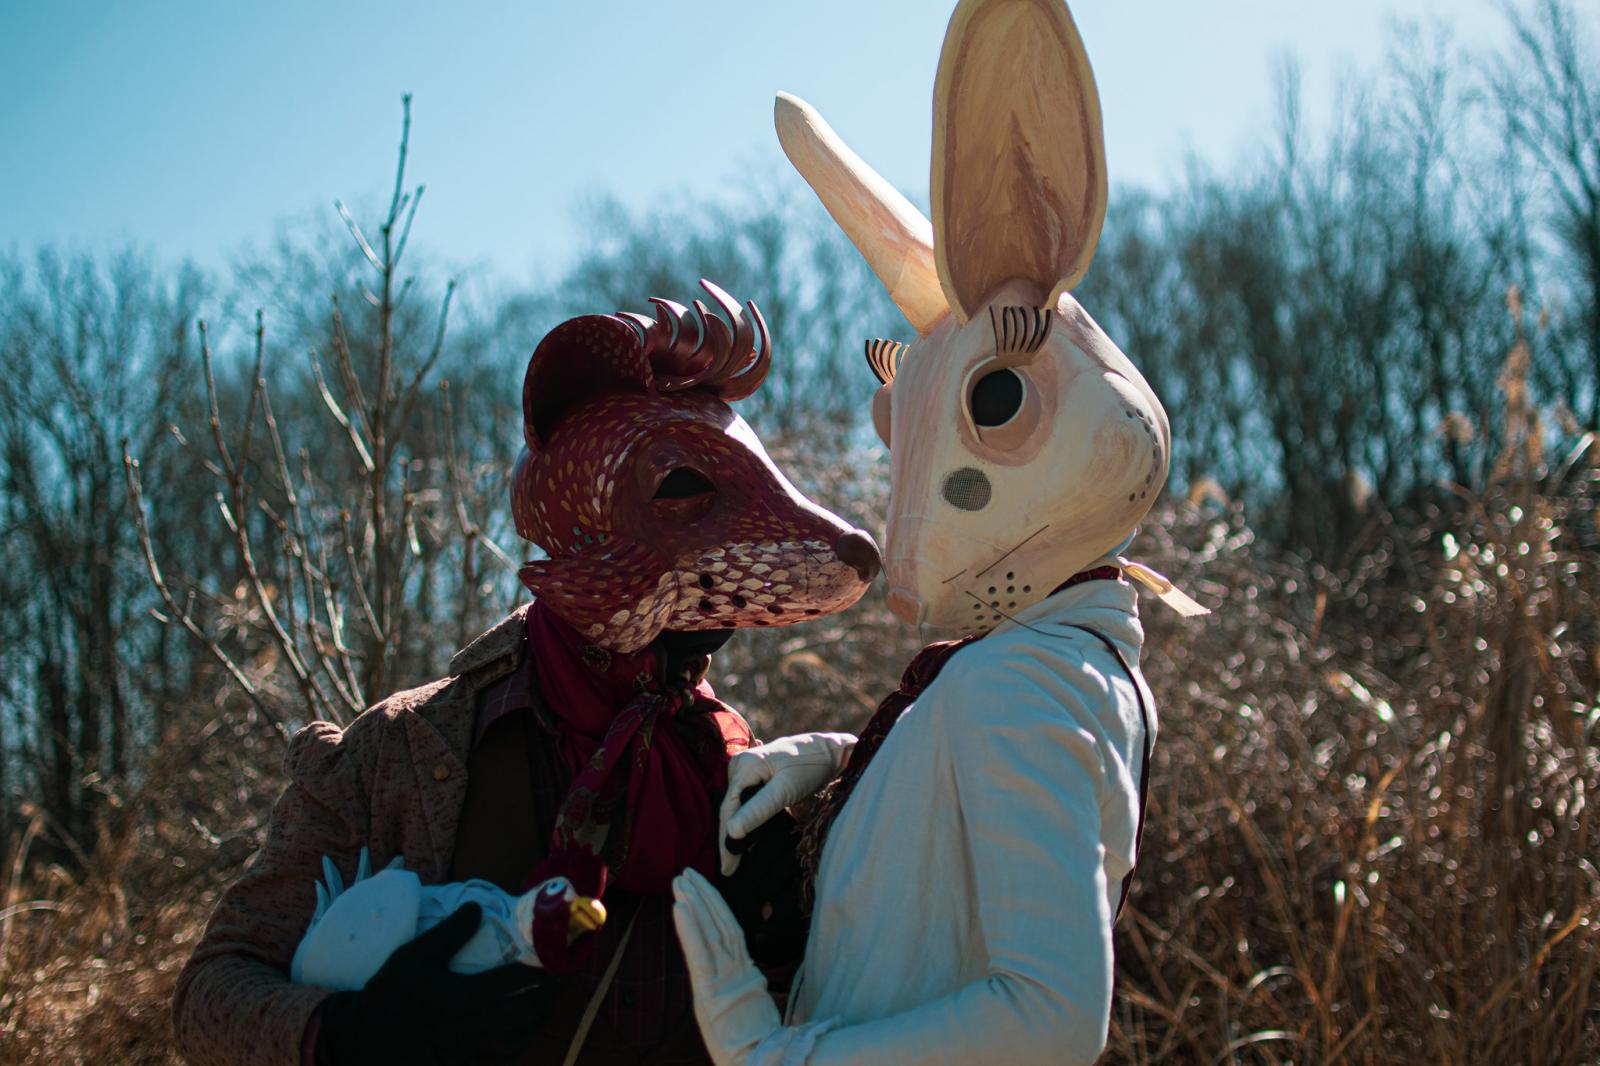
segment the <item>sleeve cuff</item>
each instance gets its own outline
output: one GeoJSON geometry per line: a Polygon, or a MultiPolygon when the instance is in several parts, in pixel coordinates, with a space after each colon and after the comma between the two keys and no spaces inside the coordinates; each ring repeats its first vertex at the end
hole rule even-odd
{"type": "Polygon", "coordinates": [[[323,1007],[319,1004],[309,1018],[303,1033],[301,1044],[300,1062],[301,1066],[317,1066],[317,1042],[320,1035],[320,1026],[323,1007]]]}
{"type": "Polygon", "coordinates": [[[804,1066],[819,1040],[828,1033],[840,1027],[841,1022],[838,1017],[795,1027],[785,1027],[776,1030],[761,1041],[751,1054],[746,1066],[804,1066]]]}

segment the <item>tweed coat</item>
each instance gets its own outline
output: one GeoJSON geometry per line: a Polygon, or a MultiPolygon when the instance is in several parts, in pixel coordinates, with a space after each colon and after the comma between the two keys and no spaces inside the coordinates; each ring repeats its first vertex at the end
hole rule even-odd
{"type": "Polygon", "coordinates": [[[178,977],[173,1008],[178,1047],[194,1066],[234,1066],[245,1061],[273,1066],[299,1066],[307,1023],[330,990],[293,984],[286,976],[292,955],[311,918],[315,901],[312,887],[324,855],[333,856],[348,881],[360,848],[369,847],[375,866],[398,856],[427,883],[448,880],[468,782],[467,766],[478,692],[516,668],[521,660],[526,609],[522,607],[455,655],[446,678],[391,696],[355,719],[347,729],[316,721],[294,734],[285,760],[290,783],[273,809],[265,846],[249,868],[222,896],[194,953],[178,977]]]}

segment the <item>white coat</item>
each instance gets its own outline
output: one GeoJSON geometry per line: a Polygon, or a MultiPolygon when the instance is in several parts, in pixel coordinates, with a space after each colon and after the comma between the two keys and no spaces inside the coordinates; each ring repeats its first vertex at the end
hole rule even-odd
{"type": "Polygon", "coordinates": [[[953,657],[892,730],[836,820],[820,860],[814,922],[791,1007],[784,1062],[834,1066],[849,1064],[1091,1063],[1103,1049],[1112,989],[1111,927],[1123,880],[1135,861],[1145,727],[1138,696],[1142,694],[1154,730],[1154,704],[1137,667],[1143,639],[1134,589],[1122,581],[1096,580],[1076,585],[1029,608],[953,657]],[[1116,644],[1136,681],[1096,637],[1072,626],[1092,628],[1116,644]]]}

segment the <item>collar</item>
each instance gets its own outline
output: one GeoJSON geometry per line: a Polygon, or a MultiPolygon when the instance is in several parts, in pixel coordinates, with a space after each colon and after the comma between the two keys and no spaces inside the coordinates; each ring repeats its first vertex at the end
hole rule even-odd
{"type": "Polygon", "coordinates": [[[1123,572],[1119,567],[1112,565],[1102,565],[1081,571],[1066,580],[1056,587],[1049,595],[1053,596],[1083,582],[1095,580],[1123,580],[1123,572]]]}
{"type": "MultiPolygon", "coordinates": [[[[474,748],[491,725],[509,713],[532,711],[537,722],[548,731],[555,728],[539,692],[535,663],[527,651],[526,620],[530,604],[524,604],[455,654],[450,663],[451,676],[473,675],[476,703],[471,744],[474,748]]],[[[703,633],[665,634],[656,642],[669,653],[671,663],[683,662],[683,667],[693,672],[695,683],[702,679],[709,665],[710,654],[726,642],[732,631],[710,631],[703,633]]]]}
{"type": "Polygon", "coordinates": [[[538,725],[548,732],[555,732],[555,727],[538,692],[538,683],[531,656],[524,654],[517,666],[509,674],[496,680],[477,693],[471,745],[474,749],[490,727],[502,718],[515,713],[530,713],[538,725]]]}
{"type": "MultiPolygon", "coordinates": [[[[526,614],[531,604],[523,604],[515,609],[505,618],[472,641],[453,656],[449,665],[449,674],[454,677],[460,677],[492,665],[501,665],[500,660],[515,660],[521,658],[525,644],[526,614]]],[[[515,667],[515,661],[495,673],[497,677],[515,667]]]]}
{"type": "Polygon", "coordinates": [[[985,643],[998,637],[1023,638],[1029,630],[1051,631],[1059,626],[1084,626],[1100,632],[1136,654],[1143,643],[1144,632],[1138,616],[1138,597],[1135,588],[1125,580],[1086,580],[1075,583],[1004,620],[987,635],[985,643]]]}

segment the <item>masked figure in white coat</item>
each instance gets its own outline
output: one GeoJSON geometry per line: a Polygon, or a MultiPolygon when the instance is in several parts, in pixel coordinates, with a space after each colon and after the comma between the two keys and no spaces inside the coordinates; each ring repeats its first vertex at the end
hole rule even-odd
{"type": "Polygon", "coordinates": [[[872,413],[893,460],[886,570],[891,610],[905,621],[967,634],[923,650],[863,733],[793,736],[736,757],[723,817],[732,846],[778,810],[823,789],[809,832],[815,902],[804,966],[782,1020],[746,956],[738,926],[707,881],[691,872],[677,881],[675,918],[694,978],[697,1015],[712,1056],[721,1064],[1092,1063],[1104,1048],[1112,986],[1112,928],[1137,856],[1155,708],[1138,666],[1143,638],[1135,584],[1188,615],[1204,609],[1124,552],[1167,477],[1170,434],[1166,412],[1139,372],[1069,293],[1087,270],[1105,213],[1106,183],[1099,103],[1083,44],[1062,0],[961,0],[948,27],[935,89],[931,224],[843,143],[806,103],[780,95],[776,123],[785,151],[877,273],[919,337],[909,345],[869,341],[868,358],[882,383],[872,413]]]}

